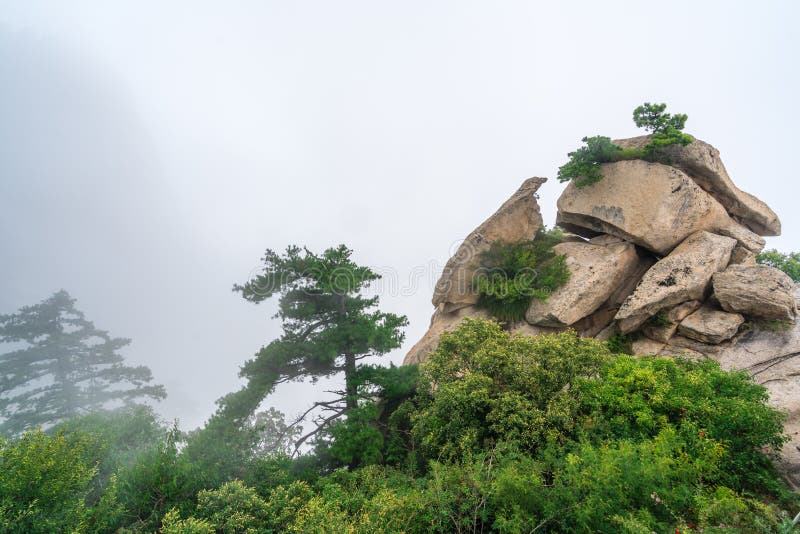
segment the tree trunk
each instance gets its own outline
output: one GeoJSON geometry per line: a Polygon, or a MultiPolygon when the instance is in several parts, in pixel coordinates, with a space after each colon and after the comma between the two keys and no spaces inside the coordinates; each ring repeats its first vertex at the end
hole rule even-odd
{"type": "Polygon", "coordinates": [[[352,410],[357,407],[357,386],[355,378],[356,368],[356,359],[354,354],[346,353],[345,356],[345,381],[346,403],[346,413],[348,413],[352,410]]]}

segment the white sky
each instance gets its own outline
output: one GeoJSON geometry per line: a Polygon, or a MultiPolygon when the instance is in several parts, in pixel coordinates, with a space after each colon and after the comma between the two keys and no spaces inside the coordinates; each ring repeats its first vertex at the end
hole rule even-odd
{"type": "MultiPolygon", "coordinates": [[[[583,135],[638,135],[630,117],[634,107],[645,101],[668,102],[668,111],[688,113],[687,131],[719,148],[736,184],[766,201],[783,219],[784,237],[768,239],[768,247],[800,251],[797,169],[800,3],[794,1],[552,2],[373,2],[107,2],[41,2],[0,0],[0,313],[9,313],[65,287],[98,327],[134,341],[124,353],[130,362],[148,364],[170,395],[159,409],[168,418],[179,417],[185,429],[197,426],[213,411],[213,400],[238,387],[237,368],[261,346],[280,334],[273,302],[254,307],[229,290],[256,269],[264,249],[303,243],[316,251],[343,242],[355,250],[357,260],[395,275],[383,292],[382,308],[410,316],[406,345],[388,358],[397,363],[428,326],[432,283],[455,243],[495,210],[528,176],[550,176],[539,200],[548,225],[555,219],[555,202],[563,186],[551,178],[583,135]],[[410,276],[427,273],[409,289],[410,276]]],[[[282,388],[269,402],[291,415],[300,410],[325,386],[292,385],[282,388]]]]}

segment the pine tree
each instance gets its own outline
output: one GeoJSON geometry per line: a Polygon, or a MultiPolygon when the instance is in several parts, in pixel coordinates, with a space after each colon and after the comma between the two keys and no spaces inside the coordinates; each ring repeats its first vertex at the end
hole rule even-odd
{"type": "Polygon", "coordinates": [[[245,284],[233,286],[248,301],[259,303],[279,294],[277,315],[282,321],[283,335],[262,348],[253,359],[245,363],[240,374],[249,381],[245,388],[220,400],[221,414],[240,422],[250,415],[277,384],[309,377],[314,380],[320,377],[343,373],[345,383],[336,400],[315,402],[312,408],[320,408],[327,413],[317,420],[318,431],[357,407],[359,398],[359,361],[371,356],[382,355],[401,345],[404,335],[400,329],[407,324],[407,317],[374,310],[380,297],[366,297],[360,293],[381,276],[367,267],[360,266],[351,260],[352,251],[343,245],[317,253],[295,246],[289,247],[283,256],[268,249],[263,259],[263,272],[245,284]]]}
{"type": "Polygon", "coordinates": [[[23,307],[16,314],[0,315],[0,343],[12,344],[16,349],[0,355],[0,432],[10,435],[18,435],[27,430],[41,426],[48,427],[71,417],[101,410],[116,404],[130,405],[140,398],[162,399],[166,396],[163,386],[150,384],[152,377],[150,369],[144,366],[133,367],[124,365],[123,358],[117,351],[131,342],[127,339],[110,337],[108,332],[96,328],[75,306],[75,299],[62,289],[39,304],[23,307]]]}

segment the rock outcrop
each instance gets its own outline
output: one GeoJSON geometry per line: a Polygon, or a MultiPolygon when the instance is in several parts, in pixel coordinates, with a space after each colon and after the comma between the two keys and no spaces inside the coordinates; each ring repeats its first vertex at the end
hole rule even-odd
{"type": "MultiPolygon", "coordinates": [[[[688,145],[675,145],[664,148],[667,158],[672,166],[682,170],[707,192],[726,208],[733,218],[757,234],[764,236],[776,236],[781,234],[781,224],[777,216],[764,202],[749,194],[738,189],[730,178],[723,164],[718,150],[706,142],[697,139],[688,145]]],[[[650,142],[652,136],[648,135],[628,139],[616,140],[613,143],[624,148],[641,148],[650,142]]]]}
{"type": "MultiPolygon", "coordinates": [[[[793,439],[782,451],[783,472],[800,486],[800,326],[796,320],[799,290],[784,272],[756,263],[756,255],[766,244],[762,236],[780,235],[780,220],[765,203],[735,187],[715,148],[697,139],[688,145],[667,147],[662,163],[626,160],[601,165],[602,180],[581,188],[570,182],[558,200],[557,224],[569,232],[553,252],[565,255],[571,278],[544,301],[531,300],[523,322],[505,325],[508,330],[529,336],[570,329],[583,336],[606,340],[615,335],[627,336],[634,353],[719,361],[724,368],[746,370],[769,389],[772,404],[788,412],[787,430],[793,439]]],[[[432,298],[436,309],[428,333],[410,350],[405,363],[423,362],[438,343],[438,335],[455,327],[465,316],[489,316],[477,306],[478,296],[471,283],[482,253],[494,242],[523,242],[534,238],[543,221],[534,195],[545,179],[529,179],[496,213],[470,234],[449,263],[432,298]]],[[[642,148],[651,138],[646,136],[613,142],[626,148],[642,148]]]]}
{"type": "Polygon", "coordinates": [[[603,180],[581,188],[571,182],[558,200],[557,224],[574,233],[588,237],[603,233],[614,235],[643,247],[659,255],[666,255],[691,234],[703,230],[736,238],[746,249],[756,252],[763,248],[764,240],[732,219],[721,204],[696,184],[690,177],[680,170],[663,164],[634,160],[604,164],[601,169],[603,180]]]}
{"type": "MultiPolygon", "coordinates": [[[[751,374],[756,382],[766,387],[770,396],[770,404],[784,411],[787,417],[784,423],[784,430],[790,439],[784,446],[778,459],[779,466],[785,477],[793,486],[795,490],[800,489],[800,323],[787,324],[779,328],[765,328],[757,324],[746,330],[711,357],[718,361],[723,369],[735,369],[744,370],[751,374]]],[[[795,300],[800,299],[800,286],[795,286],[793,293],[795,300]]]]}
{"type": "Polygon", "coordinates": [[[515,242],[532,240],[543,224],[536,196],[538,189],[546,182],[547,178],[530,178],[491,216],[466,237],[454,255],[449,259],[435,288],[432,303],[436,308],[443,304],[445,312],[451,312],[463,307],[474,305],[478,300],[478,296],[473,290],[472,283],[480,254],[489,249],[491,244],[498,241],[515,242]]]}

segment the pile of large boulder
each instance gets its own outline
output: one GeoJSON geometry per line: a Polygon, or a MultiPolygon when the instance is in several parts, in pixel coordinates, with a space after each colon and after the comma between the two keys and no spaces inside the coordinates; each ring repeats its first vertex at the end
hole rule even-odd
{"type": "MultiPolygon", "coordinates": [[[[583,336],[603,339],[623,335],[637,354],[717,359],[724,368],[746,369],[769,389],[773,403],[789,412],[787,430],[793,438],[782,453],[786,471],[796,483],[800,479],[800,328],[796,323],[798,291],[790,277],[781,271],[755,262],[755,257],[765,246],[764,236],[780,235],[780,219],[765,203],[734,186],[715,148],[697,139],[688,145],[668,147],[663,164],[634,159],[601,165],[603,180],[580,188],[571,181],[558,200],[557,225],[569,233],[553,250],[564,255],[571,275],[566,284],[551,293],[545,302],[533,298],[523,321],[505,326],[511,331],[534,335],[572,328],[583,336]]],[[[453,329],[465,317],[489,317],[480,307],[471,280],[480,266],[481,254],[496,242],[532,241],[543,224],[535,193],[547,179],[531,178],[497,211],[468,236],[446,266],[433,295],[434,313],[428,333],[409,351],[404,363],[422,363],[436,346],[440,333],[453,329]]],[[[613,141],[624,148],[644,146],[649,136],[613,141]]]]}

